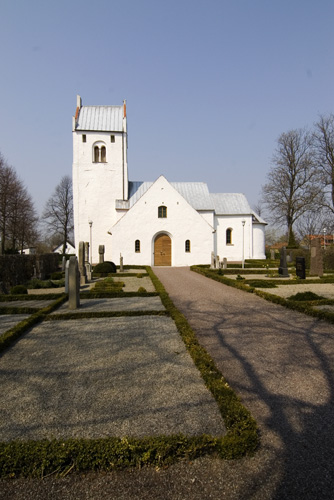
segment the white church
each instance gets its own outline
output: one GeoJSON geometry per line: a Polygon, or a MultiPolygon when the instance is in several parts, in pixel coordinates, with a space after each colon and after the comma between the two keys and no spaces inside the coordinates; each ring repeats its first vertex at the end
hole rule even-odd
{"type": "Polygon", "coordinates": [[[207,184],[202,182],[169,182],[162,174],[153,182],[138,181],[132,182],[128,180],[127,143],[127,123],[126,104],[111,106],[83,106],[81,98],[77,95],[77,106],[73,122],[73,190],[75,246],[78,251],[80,241],[90,242],[92,263],[99,262],[98,246],[105,245],[104,259],[118,263],[121,255],[126,265],[183,266],[211,263],[212,255],[232,261],[242,261],[246,259],[265,259],[265,222],[250,207],[245,196],[239,193],[228,193],[214,194],[209,192],[207,184]]]}

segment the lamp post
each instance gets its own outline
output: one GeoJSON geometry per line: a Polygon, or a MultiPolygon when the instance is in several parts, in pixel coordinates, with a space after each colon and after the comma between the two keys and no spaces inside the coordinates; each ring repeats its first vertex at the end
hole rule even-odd
{"type": "Polygon", "coordinates": [[[91,220],[89,220],[90,234],[90,264],[92,267],[92,229],[93,221],[91,220]]]}
{"type": "Polygon", "coordinates": [[[245,222],[247,221],[243,220],[241,221],[242,223],[242,267],[244,270],[244,232],[245,222]]]}
{"type": "Polygon", "coordinates": [[[323,247],[325,251],[326,248],[326,235],[327,229],[325,228],[323,230],[324,236],[324,240],[323,247]]]}

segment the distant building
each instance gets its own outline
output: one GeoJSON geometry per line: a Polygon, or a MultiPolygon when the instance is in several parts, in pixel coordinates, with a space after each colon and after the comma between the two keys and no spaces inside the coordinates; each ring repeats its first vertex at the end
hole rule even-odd
{"type": "MultiPolygon", "coordinates": [[[[126,104],[118,106],[83,106],[78,95],[76,112],[73,118],[73,190],[75,247],[81,241],[92,243],[92,261],[98,263],[98,245],[105,245],[105,260],[118,261],[121,253],[125,264],[136,265],[181,266],[211,263],[211,253],[229,261],[239,261],[243,259],[265,259],[265,222],[251,209],[245,196],[239,193],[211,194],[206,183],[200,182],[169,182],[162,174],[153,182],[129,182],[128,177],[127,152],[127,125],[126,104]]],[[[147,143],[149,148],[149,130],[147,143]]]]}
{"type": "MultiPolygon", "coordinates": [[[[66,244],[65,254],[67,255],[70,254],[74,254],[76,253],[74,245],[72,243],[68,241],[66,244]]],[[[53,253],[56,253],[63,254],[63,244],[61,244],[56,247],[56,248],[53,249],[53,253]]]]}

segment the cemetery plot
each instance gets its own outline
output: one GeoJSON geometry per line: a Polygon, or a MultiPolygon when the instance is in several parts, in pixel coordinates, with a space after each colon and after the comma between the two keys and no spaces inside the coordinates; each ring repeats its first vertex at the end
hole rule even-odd
{"type": "Polygon", "coordinates": [[[153,436],[183,433],[190,436],[204,434],[225,435],[225,427],[217,405],[186,350],[174,323],[170,318],[157,316],[97,319],[45,322],[36,326],[2,357],[1,383],[3,396],[0,402],[0,409],[3,416],[0,423],[0,440],[80,437],[93,438],[112,436],[153,436]]]}

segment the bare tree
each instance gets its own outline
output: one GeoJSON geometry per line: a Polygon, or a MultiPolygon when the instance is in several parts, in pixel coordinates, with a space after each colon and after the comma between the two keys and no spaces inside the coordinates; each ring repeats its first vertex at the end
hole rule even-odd
{"type": "Polygon", "coordinates": [[[320,209],[309,212],[306,213],[297,220],[296,226],[299,236],[303,244],[309,248],[312,240],[312,236],[316,235],[320,235],[324,226],[330,228],[326,219],[326,216],[324,211],[320,209]]]}
{"type": "Polygon", "coordinates": [[[46,204],[42,217],[45,223],[54,235],[61,235],[63,248],[63,255],[65,252],[67,242],[72,235],[73,227],[73,205],[72,182],[71,177],[67,176],[64,176],[56,187],[55,191],[46,204]]]}
{"type": "Polygon", "coordinates": [[[315,151],[320,177],[324,190],[324,207],[331,212],[334,213],[334,115],[332,114],[326,116],[320,116],[319,120],[315,125],[315,130],[313,135],[314,141],[315,151]]]}
{"type": "Polygon", "coordinates": [[[14,251],[20,249],[22,250],[25,245],[30,245],[34,242],[37,235],[37,222],[38,220],[32,200],[26,189],[16,173],[15,169],[7,164],[2,155],[0,155],[0,216],[1,254],[10,248],[14,251]]]}
{"type": "Polygon", "coordinates": [[[322,195],[322,191],[320,185],[317,171],[315,167],[315,160],[312,145],[312,137],[305,130],[292,130],[282,134],[278,139],[276,149],[272,159],[273,165],[267,176],[267,182],[262,188],[262,200],[266,208],[269,212],[271,221],[279,225],[286,224],[288,230],[289,240],[289,245],[293,244],[294,240],[293,225],[302,215],[318,206],[322,195]]]}

